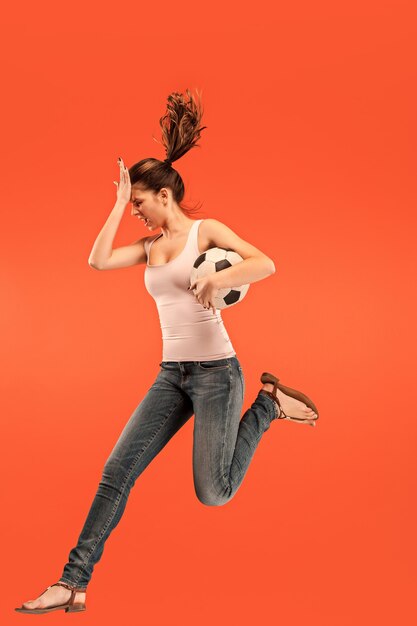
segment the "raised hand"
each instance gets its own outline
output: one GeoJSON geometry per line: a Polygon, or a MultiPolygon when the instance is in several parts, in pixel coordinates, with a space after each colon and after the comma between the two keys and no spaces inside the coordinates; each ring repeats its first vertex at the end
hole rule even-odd
{"type": "Polygon", "coordinates": [[[131,200],[131,192],[132,194],[131,183],[129,173],[127,168],[124,164],[120,156],[118,162],[120,170],[120,182],[113,181],[117,188],[117,199],[128,204],[131,200]]]}

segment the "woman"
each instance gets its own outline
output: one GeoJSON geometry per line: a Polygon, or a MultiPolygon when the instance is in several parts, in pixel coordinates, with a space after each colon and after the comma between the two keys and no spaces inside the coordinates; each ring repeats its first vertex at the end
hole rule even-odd
{"type": "Polygon", "coordinates": [[[190,211],[180,204],[184,195],[183,181],[171,164],[195,145],[200,135],[201,108],[187,89],[188,102],[177,92],[168,97],[168,113],[160,120],[167,159],[161,161],[151,158],[142,160],[128,170],[119,158],[120,176],[116,204],[94,244],[89,261],[93,269],[106,270],[145,264],[145,287],[156,301],[163,335],[163,358],[155,381],[128,421],[104,466],[102,478],[76,546],[72,549],[59,581],[45,590],[36,600],[25,602],[17,611],[37,613],[61,609],[69,611],[85,610],[86,591],[94,566],[101,557],[106,539],[121,519],[130,491],[138,477],[178,430],[194,415],[193,450],[193,470],[195,490],[200,501],[208,505],[221,505],[229,501],[239,488],[262,436],[274,419],[283,418],[313,425],[318,416],[316,407],[304,394],[279,384],[275,376],[265,372],[261,377],[262,387],[252,405],[241,418],[244,390],[243,372],[213,299],[218,289],[256,282],[275,272],[273,261],[256,248],[240,238],[224,224],[214,219],[194,220],[188,217],[190,211]],[[190,269],[198,255],[212,247],[231,248],[242,256],[243,262],[190,283],[190,269]],[[159,234],[142,238],[127,246],[112,250],[112,244],[128,202],[133,204],[132,215],[144,221],[150,232],[161,229],[159,234]]]}

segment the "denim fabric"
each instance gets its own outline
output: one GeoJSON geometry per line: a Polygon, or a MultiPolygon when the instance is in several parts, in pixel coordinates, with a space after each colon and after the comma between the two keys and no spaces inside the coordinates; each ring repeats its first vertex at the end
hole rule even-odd
{"type": "Polygon", "coordinates": [[[71,551],[60,580],[74,586],[86,588],[92,574],[94,566],[101,558],[106,540],[121,519],[131,489],[139,476],[179,429],[194,415],[193,446],[193,476],[196,495],[203,504],[215,506],[225,504],[234,496],[241,484],[251,460],[263,434],[277,416],[276,406],[273,400],[260,392],[250,408],[241,416],[245,385],[243,372],[238,358],[233,356],[212,361],[162,361],[155,381],[126,424],[104,466],[101,480],[76,546],[71,551]]]}

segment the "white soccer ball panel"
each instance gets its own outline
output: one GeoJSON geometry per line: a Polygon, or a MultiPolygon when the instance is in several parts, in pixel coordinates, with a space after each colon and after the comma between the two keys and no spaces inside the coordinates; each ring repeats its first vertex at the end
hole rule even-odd
{"type": "Polygon", "coordinates": [[[225,249],[216,247],[210,249],[205,252],[205,260],[214,262],[214,263],[218,261],[226,258],[227,252],[225,249]]]}
{"type": "MultiPolygon", "coordinates": [[[[195,261],[190,273],[190,280],[192,283],[197,279],[232,266],[244,260],[236,251],[215,247],[201,254],[195,261]]],[[[218,290],[214,302],[215,307],[219,309],[227,308],[236,304],[244,298],[249,288],[249,284],[226,288],[218,290]]]]}

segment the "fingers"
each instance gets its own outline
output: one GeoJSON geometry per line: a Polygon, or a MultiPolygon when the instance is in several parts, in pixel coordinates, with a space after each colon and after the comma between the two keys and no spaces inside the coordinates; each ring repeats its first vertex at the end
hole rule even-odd
{"type": "MultiPolygon", "coordinates": [[[[120,179],[125,183],[127,183],[129,178],[127,169],[123,162],[122,158],[120,157],[119,156],[118,161],[120,169],[120,179]]],[[[130,178],[129,181],[130,183],[130,178]]]]}
{"type": "Polygon", "coordinates": [[[123,179],[123,163],[121,157],[119,157],[118,160],[119,168],[120,182],[124,182],[123,179]]]}
{"type": "Polygon", "coordinates": [[[132,202],[132,193],[131,195],[132,187],[130,177],[128,169],[125,165],[122,158],[118,156],[117,162],[119,166],[120,182],[114,181],[112,182],[116,185],[118,198],[122,198],[128,202],[132,202]]]}
{"type": "MultiPolygon", "coordinates": [[[[203,307],[203,308],[208,310],[212,309],[213,314],[217,313],[216,312],[216,308],[215,305],[211,305],[209,302],[206,304],[200,301],[196,295],[196,298],[200,303],[203,307]]],[[[188,290],[190,290],[194,288],[196,283],[194,282],[189,285],[188,290]]]]}

